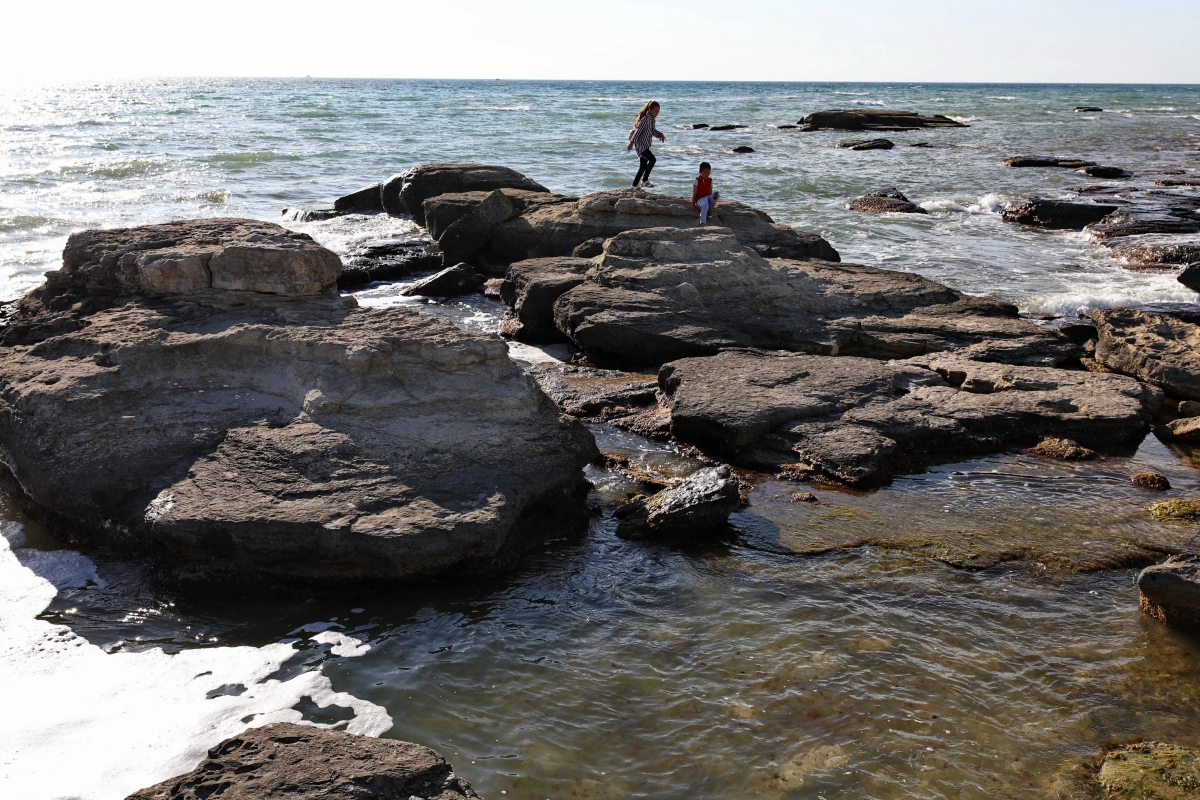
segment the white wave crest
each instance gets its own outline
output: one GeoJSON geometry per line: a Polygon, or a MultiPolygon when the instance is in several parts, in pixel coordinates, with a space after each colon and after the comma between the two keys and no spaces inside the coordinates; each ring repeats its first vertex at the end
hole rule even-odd
{"type": "Polygon", "coordinates": [[[987,99],[1010,101],[1015,101],[1019,99],[1014,96],[991,96],[987,99]]]}
{"type": "Polygon", "coordinates": [[[333,689],[329,679],[319,668],[282,681],[273,676],[296,651],[292,644],[276,643],[261,647],[206,647],[169,654],[157,647],[138,652],[108,653],[67,628],[38,618],[57,594],[53,580],[74,587],[100,581],[93,563],[74,551],[21,551],[20,560],[8,544],[17,536],[0,536],[0,684],[6,693],[5,724],[0,727],[0,768],[5,796],[27,800],[113,800],[194,768],[211,746],[250,727],[277,722],[304,722],[301,712],[293,707],[307,696],[319,707],[344,706],[355,711],[345,730],[375,737],[392,728],[392,720],[384,708],[333,689]],[[240,684],[248,689],[235,696],[220,691],[223,687],[240,684]]]}
{"type": "Polygon", "coordinates": [[[948,115],[950,119],[964,124],[979,121],[981,118],[974,116],[969,116],[965,117],[952,115],[948,115]]]}
{"type": "Polygon", "coordinates": [[[917,204],[930,213],[945,212],[969,213],[976,214],[998,213],[1008,202],[1008,197],[998,193],[988,193],[973,201],[961,201],[950,198],[942,198],[927,200],[917,204]]]}

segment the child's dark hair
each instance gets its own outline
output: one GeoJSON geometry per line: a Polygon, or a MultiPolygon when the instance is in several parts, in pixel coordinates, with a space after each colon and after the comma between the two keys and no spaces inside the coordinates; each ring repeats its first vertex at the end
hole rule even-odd
{"type": "Polygon", "coordinates": [[[706,162],[702,162],[699,166],[699,170],[702,171],[706,169],[711,169],[711,163],[704,161],[706,162]]]}

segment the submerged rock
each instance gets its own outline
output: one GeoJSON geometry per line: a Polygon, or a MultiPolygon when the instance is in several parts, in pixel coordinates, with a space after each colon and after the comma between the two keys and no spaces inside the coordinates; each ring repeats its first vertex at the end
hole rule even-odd
{"type": "Polygon", "coordinates": [[[1019,200],[1008,203],[1001,213],[1003,220],[1011,223],[1038,226],[1051,229],[1081,230],[1089,224],[1097,222],[1117,210],[1119,206],[1101,204],[1058,201],[1035,197],[1027,200],[1019,200]]]}
{"type": "Polygon", "coordinates": [[[1200,400],[1200,324],[1183,314],[1169,314],[1123,307],[1093,310],[1092,317],[1098,332],[1094,358],[1109,369],[1132,376],[1162,389],[1174,398],[1200,400]]]}
{"type": "Polygon", "coordinates": [[[1148,205],[1142,208],[1122,208],[1100,221],[1087,226],[1086,231],[1093,239],[1103,243],[1123,237],[1157,234],[1179,235],[1200,233],[1200,217],[1195,214],[1193,209],[1183,206],[1177,208],[1148,205]]]}
{"type": "Polygon", "coordinates": [[[1200,502],[1183,499],[1175,499],[1155,504],[1150,509],[1152,517],[1161,522],[1187,522],[1200,517],[1200,502]]]}
{"type": "Polygon", "coordinates": [[[1105,755],[1097,776],[1104,800],[1182,800],[1195,797],[1200,787],[1200,751],[1170,744],[1148,742],[1130,745],[1105,755]]]}
{"type": "Polygon", "coordinates": [[[825,354],[903,357],[961,347],[978,359],[1051,363],[1071,357],[1077,347],[1064,337],[1016,318],[1016,308],[998,302],[964,295],[910,273],[891,272],[871,267],[815,261],[768,260],[740,245],[730,230],[713,227],[688,230],[665,228],[626,232],[613,237],[583,278],[553,303],[555,325],[600,366],[656,365],[682,357],[711,355],[723,350],[753,347],[825,354]]]}
{"type": "Polygon", "coordinates": [[[1079,443],[1069,439],[1055,438],[1045,438],[1029,451],[1042,456],[1063,460],[1072,461],[1090,460],[1096,458],[1096,452],[1079,444],[1079,443]]]}
{"type": "MultiPolygon", "coordinates": [[[[1115,242],[1112,246],[1114,255],[1124,260],[1133,266],[1143,267],[1167,268],[1200,262],[1200,241],[1191,241],[1159,240],[1152,237],[1148,239],[1135,239],[1115,242]]],[[[1197,286],[1200,286],[1200,267],[1195,272],[1197,286]]],[[[1180,280],[1187,285],[1181,272],[1180,280]]]]}
{"type": "MultiPolygon", "coordinates": [[[[564,417],[510,358],[505,343],[405,309],[362,309],[332,293],[288,299],[253,291],[227,291],[162,299],[126,291],[120,296],[93,295],[89,287],[108,288],[129,244],[142,244],[133,257],[154,264],[178,249],[153,228],[77,235],[69,241],[63,268],[21,302],[0,338],[0,445],[8,471],[4,483],[66,538],[100,540],[160,555],[183,577],[228,576],[292,578],[320,582],[409,579],[494,572],[511,566],[526,548],[585,523],[583,467],[597,452],[591,436],[578,422],[564,417]],[[82,245],[100,240],[111,246],[99,252],[82,245]]],[[[248,266],[274,287],[270,256],[248,266]]],[[[214,237],[213,221],[194,222],[195,229],[214,237]]]]}
{"type": "Polygon", "coordinates": [[[674,538],[707,534],[724,527],[730,514],[738,508],[741,502],[738,482],[732,479],[728,467],[713,467],[699,470],[646,500],[636,502],[619,509],[617,535],[627,539],[674,538]]]}
{"type": "Polygon", "coordinates": [[[477,291],[482,284],[484,279],[469,265],[461,263],[418,281],[403,291],[404,296],[420,296],[444,298],[457,296],[477,291]]]}
{"type": "Polygon", "coordinates": [[[1074,111],[1078,113],[1087,112],[1101,112],[1104,110],[1102,108],[1093,106],[1078,106],[1074,108],[1074,111]]]}
{"type": "Polygon", "coordinates": [[[1007,158],[1002,162],[1004,166],[1021,168],[1034,167],[1045,167],[1077,169],[1096,166],[1095,162],[1078,159],[1049,156],[1019,156],[1007,158]]]}
{"type": "Polygon", "coordinates": [[[927,210],[909,201],[907,197],[894,188],[870,191],[865,195],[853,201],[850,205],[851,210],[867,213],[905,213],[928,214],[927,210]]]}
{"type": "Polygon", "coordinates": [[[408,742],[362,736],[291,723],[278,723],[252,728],[211,748],[206,758],[193,771],[132,794],[126,800],[193,800],[218,797],[239,800],[360,800],[391,798],[430,800],[465,800],[478,797],[469,784],[454,774],[450,765],[432,749],[408,742]]]}
{"type": "Polygon", "coordinates": [[[1174,628],[1189,630],[1200,630],[1200,556],[1173,556],[1165,562],[1144,569],[1137,578],[1140,598],[1139,606],[1144,613],[1174,628]]]}
{"type": "Polygon", "coordinates": [[[1131,480],[1137,487],[1155,491],[1168,491],[1171,487],[1169,481],[1164,475],[1156,472],[1142,472],[1133,476],[1131,480]]]}
{"type": "Polygon", "coordinates": [[[756,152],[754,149],[748,146],[741,146],[733,148],[732,152],[739,154],[748,154],[756,152]]]}
{"type": "Polygon", "coordinates": [[[848,149],[856,151],[877,150],[889,150],[894,148],[895,144],[889,140],[880,138],[878,139],[864,140],[852,139],[839,141],[836,146],[839,148],[848,149]]]}
{"type": "Polygon", "coordinates": [[[718,132],[734,130],[747,128],[747,125],[739,124],[720,124],[708,127],[709,130],[718,132]]]}
{"type": "Polygon", "coordinates": [[[830,129],[847,130],[903,131],[922,128],[945,127],[965,128],[970,126],[941,115],[924,116],[914,112],[876,109],[868,110],[832,110],[813,113],[797,122],[808,130],[830,129]]]}
{"type": "Polygon", "coordinates": [[[922,462],[995,452],[1048,437],[1068,438],[1102,447],[1138,441],[1148,429],[1152,411],[1161,401],[1161,393],[1125,376],[981,363],[950,355],[886,362],[873,359],[733,351],[710,357],[685,359],[664,365],[659,374],[659,385],[671,410],[672,434],[679,440],[705,448],[750,468],[796,476],[819,475],[857,486],[877,485],[898,471],[908,471],[922,462]]]}
{"type": "Polygon", "coordinates": [[[443,262],[443,254],[434,243],[426,241],[405,240],[376,242],[355,251],[346,261],[337,282],[339,288],[348,290],[360,288],[374,281],[389,281],[440,268],[443,262]]]}

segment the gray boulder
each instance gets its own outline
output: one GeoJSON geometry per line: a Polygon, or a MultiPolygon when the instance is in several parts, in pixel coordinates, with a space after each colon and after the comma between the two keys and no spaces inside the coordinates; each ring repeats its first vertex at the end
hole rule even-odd
{"type": "Polygon", "coordinates": [[[900,131],[924,128],[947,127],[960,128],[969,126],[942,115],[925,116],[914,112],[877,109],[869,110],[854,110],[832,110],[813,113],[797,122],[807,130],[833,129],[838,130],[849,130],[900,131]]]}
{"type": "Polygon", "coordinates": [[[519,341],[536,344],[570,341],[556,326],[554,319],[554,303],[562,294],[584,282],[586,272],[593,265],[590,260],[573,257],[560,257],[525,260],[510,266],[500,290],[501,299],[512,308],[516,324],[506,326],[506,333],[519,341]]]}
{"type": "Polygon", "coordinates": [[[459,263],[415,283],[403,291],[404,296],[420,296],[440,298],[453,297],[477,291],[482,284],[484,279],[469,264],[459,263]]]}
{"type": "Polygon", "coordinates": [[[668,228],[631,231],[612,237],[580,283],[554,301],[554,322],[596,365],[621,367],[660,364],[683,357],[709,355],[728,349],[751,347],[833,355],[904,357],[957,348],[978,359],[1052,364],[1073,356],[1077,347],[1064,337],[1016,318],[1016,308],[999,302],[967,296],[916,275],[857,265],[815,261],[768,260],[740,244],[730,230],[713,227],[687,230],[668,228]]]}
{"type": "Polygon", "coordinates": [[[1173,628],[1191,631],[1200,631],[1200,556],[1173,556],[1165,562],[1146,568],[1139,574],[1138,583],[1141,611],[1173,628]]]}
{"type": "Polygon", "coordinates": [[[1019,200],[1008,203],[1001,213],[1002,219],[1007,222],[1053,229],[1083,230],[1087,225],[1097,222],[1118,209],[1117,205],[1058,201],[1035,197],[1027,200],[1019,200]]]}
{"type": "MultiPolygon", "coordinates": [[[[419,579],[445,574],[483,574],[511,567],[525,549],[585,523],[583,466],[597,453],[591,433],[565,416],[508,357],[505,343],[405,309],[358,309],[352,298],[316,295],[290,299],[247,291],[214,292],[175,299],[88,296],[85,286],[97,273],[63,270],[76,283],[64,288],[60,277],[22,299],[0,339],[0,456],[5,466],[4,483],[66,539],[105,542],[160,555],[180,578],[296,579],[324,583],[419,579]]],[[[148,243],[150,232],[134,228],[127,241],[148,243]]],[[[109,237],[114,262],[120,263],[121,237],[109,237]]],[[[153,259],[154,249],[136,251],[153,259]]]]}
{"type": "Polygon", "coordinates": [[[582,418],[603,419],[624,416],[655,404],[658,390],[657,377],[653,374],[629,373],[561,363],[535,364],[527,370],[543,390],[565,413],[582,418]]]}
{"type": "Polygon", "coordinates": [[[490,247],[491,233],[498,225],[511,219],[520,213],[520,209],[501,190],[494,190],[478,204],[446,227],[436,239],[444,255],[444,264],[454,264],[474,258],[479,251],[490,247]]]}
{"type": "Polygon", "coordinates": [[[703,468],[645,500],[634,502],[619,509],[617,535],[629,539],[670,538],[708,534],[721,529],[726,525],[729,515],[738,509],[741,501],[738,481],[731,479],[728,467],[703,468]]]}
{"type": "MultiPolygon", "coordinates": [[[[699,227],[699,214],[691,205],[689,198],[652,194],[632,189],[600,192],[580,199],[541,204],[527,209],[521,215],[498,226],[492,231],[490,246],[497,257],[509,263],[535,258],[570,255],[576,247],[592,239],[607,239],[627,231],[658,227],[695,228],[699,227]]],[[[710,215],[710,224],[727,227],[742,244],[765,256],[798,259],[840,260],[837,252],[821,237],[777,224],[765,213],[733,200],[722,200],[710,215]]]]}
{"type": "Polygon", "coordinates": [[[495,191],[501,192],[509,203],[520,213],[531,206],[539,204],[559,202],[573,199],[546,192],[538,192],[519,189],[503,188],[498,190],[448,193],[426,199],[423,204],[426,229],[435,240],[440,238],[445,230],[452,224],[474,210],[495,191]]]}
{"type": "Polygon", "coordinates": [[[382,184],[381,201],[385,210],[392,214],[409,214],[420,224],[425,225],[423,204],[427,199],[445,194],[502,189],[517,189],[535,192],[548,192],[542,185],[507,167],[473,164],[429,164],[417,166],[390,178],[382,184]]]}
{"type": "Polygon", "coordinates": [[[48,290],[58,293],[72,289],[95,297],[129,294],[163,297],[207,294],[213,291],[243,291],[288,296],[315,295],[335,285],[342,268],[338,255],[314,242],[309,235],[292,231],[271,223],[242,219],[210,219],[175,222],[126,229],[92,230],[70,235],[64,252],[62,269],[46,274],[48,290]]]}
{"type": "Polygon", "coordinates": [[[882,138],[868,140],[852,139],[839,141],[836,146],[839,148],[848,149],[856,151],[879,150],[888,150],[892,149],[896,146],[892,141],[882,138]]]}
{"type": "Polygon", "coordinates": [[[377,183],[336,199],[334,205],[334,210],[342,212],[369,211],[383,211],[382,192],[382,184],[377,183]]]}
{"type": "Polygon", "coordinates": [[[1132,376],[1162,389],[1176,399],[1200,400],[1200,319],[1181,314],[1169,314],[1122,307],[1110,309],[1097,309],[1091,313],[1099,336],[1093,358],[1109,369],[1132,376]]]}
{"type": "Polygon", "coordinates": [[[850,209],[858,212],[879,214],[886,213],[903,213],[928,214],[927,210],[909,201],[907,197],[894,188],[870,191],[865,195],[851,202],[850,209]]]}
{"type": "Polygon", "coordinates": [[[134,793],[126,800],[195,800],[220,797],[225,800],[428,800],[466,800],[479,797],[467,782],[454,774],[450,765],[432,749],[403,741],[366,737],[299,724],[277,723],[247,730],[211,748],[207,756],[193,771],[134,793]]]}
{"type": "Polygon", "coordinates": [[[1149,428],[1151,413],[1161,402],[1161,393],[1125,376],[976,362],[952,354],[889,362],[874,359],[733,351],[710,357],[685,359],[662,366],[658,382],[670,409],[672,436],[748,467],[797,477],[820,476],[854,486],[874,486],[887,480],[893,473],[910,471],[924,463],[1030,445],[1047,436],[1066,437],[1102,448],[1140,440],[1149,428]]]}

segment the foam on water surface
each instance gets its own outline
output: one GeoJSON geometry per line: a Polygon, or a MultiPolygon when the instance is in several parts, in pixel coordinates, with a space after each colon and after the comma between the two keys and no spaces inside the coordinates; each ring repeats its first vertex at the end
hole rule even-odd
{"type": "MultiPolygon", "coordinates": [[[[61,587],[104,583],[89,560],[72,551],[13,551],[10,542],[19,540],[8,521],[0,538],[0,684],[5,696],[4,724],[0,725],[0,786],[4,797],[25,800],[118,800],[137,790],[194,768],[211,746],[250,727],[281,721],[302,722],[303,714],[294,708],[306,696],[319,707],[343,706],[355,712],[345,729],[353,733],[378,736],[392,727],[392,719],[384,708],[333,689],[330,679],[317,668],[284,680],[274,676],[296,651],[293,645],[280,643],[257,647],[210,647],[169,654],[160,649],[109,654],[63,626],[38,619],[61,587]],[[217,690],[241,683],[247,691],[233,697],[217,690]]],[[[345,655],[361,655],[370,646],[334,633],[345,655]]]]}

